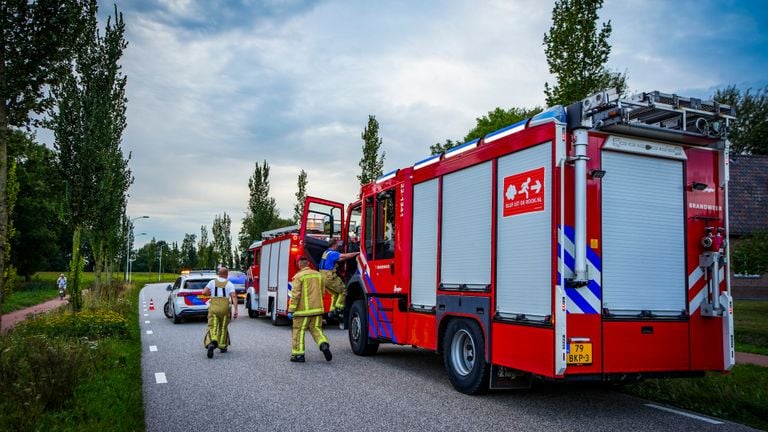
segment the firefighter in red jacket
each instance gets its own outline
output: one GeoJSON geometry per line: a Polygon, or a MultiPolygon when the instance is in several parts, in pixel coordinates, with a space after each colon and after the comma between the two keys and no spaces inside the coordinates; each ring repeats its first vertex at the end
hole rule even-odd
{"type": "Polygon", "coordinates": [[[320,273],[308,267],[308,259],[302,256],[298,260],[299,271],[295,275],[292,281],[291,296],[288,317],[293,319],[292,345],[291,362],[305,362],[305,333],[307,329],[328,361],[332,359],[328,340],[322,332],[323,298],[322,278],[320,273]]]}

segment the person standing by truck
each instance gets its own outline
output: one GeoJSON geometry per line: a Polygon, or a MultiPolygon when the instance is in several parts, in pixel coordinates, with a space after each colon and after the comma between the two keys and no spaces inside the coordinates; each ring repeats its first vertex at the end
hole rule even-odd
{"type": "Polygon", "coordinates": [[[339,278],[337,270],[337,263],[357,256],[359,252],[340,253],[339,250],[342,244],[338,239],[331,239],[329,243],[329,247],[323,254],[320,263],[318,267],[323,278],[323,287],[331,293],[331,300],[329,317],[341,316],[345,306],[345,299],[346,295],[344,282],[339,278]]]}
{"type": "Polygon", "coordinates": [[[217,273],[218,277],[209,281],[202,293],[210,297],[208,315],[208,331],[204,339],[204,344],[207,350],[207,357],[212,359],[215,348],[219,348],[222,353],[226,352],[230,343],[230,337],[228,329],[230,318],[230,301],[234,306],[234,312],[232,316],[235,320],[238,316],[238,303],[234,286],[228,279],[228,268],[224,266],[220,266],[217,273]]]}
{"type": "Polygon", "coordinates": [[[329,343],[322,330],[323,299],[322,276],[316,271],[309,268],[306,256],[301,256],[298,260],[299,271],[294,276],[292,282],[291,297],[288,316],[293,322],[291,362],[305,362],[305,333],[307,329],[328,361],[332,360],[332,354],[329,348],[329,343]]]}

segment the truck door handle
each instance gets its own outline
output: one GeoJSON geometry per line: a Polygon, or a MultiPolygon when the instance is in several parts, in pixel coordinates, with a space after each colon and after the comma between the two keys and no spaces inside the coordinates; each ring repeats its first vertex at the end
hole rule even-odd
{"type": "Polygon", "coordinates": [[[390,266],[390,272],[393,276],[394,275],[395,267],[394,263],[391,263],[390,266]]]}

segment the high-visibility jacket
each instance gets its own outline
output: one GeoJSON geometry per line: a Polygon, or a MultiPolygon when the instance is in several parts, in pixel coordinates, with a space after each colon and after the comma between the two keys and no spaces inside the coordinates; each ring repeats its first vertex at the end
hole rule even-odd
{"type": "Polygon", "coordinates": [[[307,267],[296,273],[292,281],[291,296],[289,311],[296,316],[309,316],[323,314],[324,312],[323,302],[322,277],[320,273],[307,267]]]}

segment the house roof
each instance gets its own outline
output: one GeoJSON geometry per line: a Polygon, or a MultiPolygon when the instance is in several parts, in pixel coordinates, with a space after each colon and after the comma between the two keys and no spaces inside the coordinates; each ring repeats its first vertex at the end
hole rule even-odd
{"type": "Polygon", "coordinates": [[[759,230],[768,230],[768,155],[740,155],[731,157],[730,168],[729,197],[729,213],[730,235],[735,236],[747,235],[759,230]]]}

